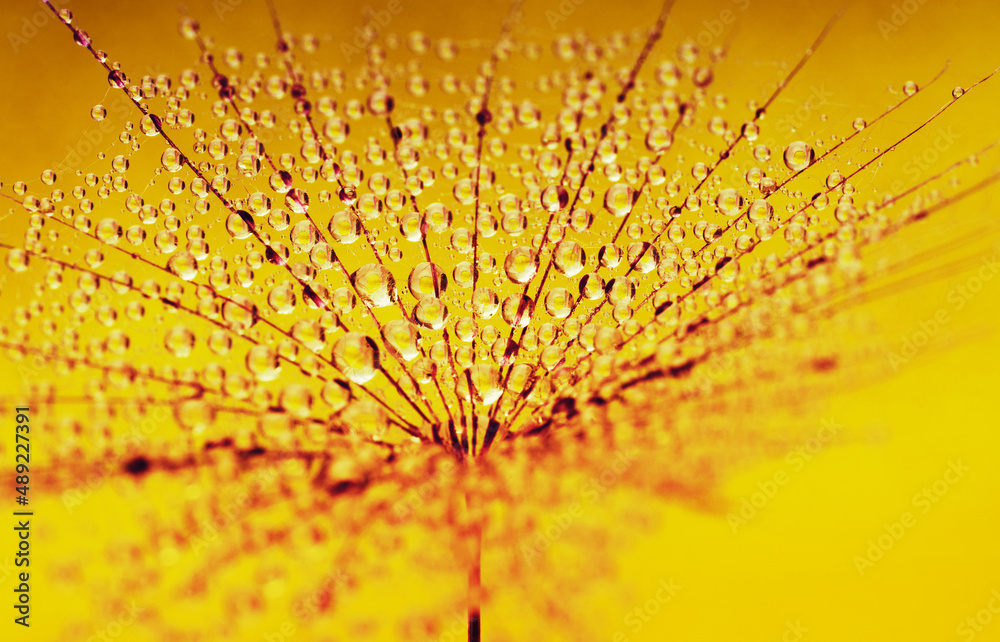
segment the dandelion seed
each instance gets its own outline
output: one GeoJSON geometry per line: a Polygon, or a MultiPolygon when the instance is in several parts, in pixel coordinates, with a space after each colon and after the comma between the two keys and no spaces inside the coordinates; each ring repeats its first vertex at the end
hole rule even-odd
{"type": "MultiPolygon", "coordinates": [[[[137,509],[138,522],[148,519],[150,550],[131,549],[139,569],[124,589],[165,581],[160,570],[183,566],[186,596],[210,592],[215,565],[237,555],[260,556],[255,576],[231,583],[227,615],[261,614],[311,575],[267,563],[265,548],[280,541],[304,564],[349,565],[367,528],[386,536],[369,555],[374,566],[398,544],[393,527],[422,519],[443,541],[430,564],[463,569],[468,640],[479,640],[493,587],[483,560],[528,529],[526,512],[506,523],[494,518],[498,506],[556,503],[554,486],[528,477],[535,467],[552,466],[552,475],[603,474],[605,448],[622,453],[615,477],[642,467],[634,484],[704,505],[728,463],[698,454],[712,438],[682,424],[683,415],[708,424],[753,375],[775,363],[833,378],[846,360],[795,344],[812,324],[877,293],[878,273],[860,262],[861,251],[994,185],[1000,174],[990,173],[969,185],[940,187],[975,164],[967,158],[887,196],[868,188],[873,174],[908,142],[994,75],[953,91],[943,107],[927,114],[907,112],[918,123],[880,149],[864,148],[886,118],[937,87],[908,81],[891,108],[829,125],[835,134],[769,143],[769,118],[783,110],[779,97],[803,78],[837,21],[829,22],[766,96],[734,118],[735,95],[710,98],[738,41],[707,51],[685,41],[672,61],[666,26],[674,2],[667,0],[652,23],[629,35],[557,37],[553,44],[520,40],[523,7],[514,0],[488,44],[359,30],[361,60],[333,70],[312,61],[321,40],[283,31],[280,4],[268,8],[274,32],[268,52],[222,51],[192,16],[179,25],[198,64],[178,74],[133,77],[83,31],[86,15],[58,14],[77,45],[93,58],[109,93],[89,111],[94,123],[114,122],[120,136],[83,170],[43,172],[39,188],[16,182],[5,196],[27,227],[23,238],[0,241],[8,270],[31,294],[12,301],[12,324],[0,327],[0,344],[14,364],[34,363],[26,395],[61,445],[42,462],[56,489],[68,490],[60,465],[84,473],[113,461],[115,489],[162,487],[179,512],[166,516],[137,509]],[[547,44],[565,68],[537,71],[535,92],[514,81],[508,66],[536,64],[547,44]],[[212,530],[243,517],[254,523],[199,562],[212,530]],[[58,417],[73,404],[89,407],[90,423],[58,417]],[[131,110],[124,123],[108,105],[124,99],[131,110]],[[646,466],[633,451],[671,462],[671,467],[646,466]],[[474,60],[476,71],[459,78],[451,70],[474,60]],[[118,443],[131,424],[136,446],[118,443]],[[721,357],[733,366],[714,375],[721,357]]],[[[336,612],[346,592],[338,583],[302,613],[336,612]]],[[[219,619],[198,632],[218,637],[246,632],[219,619]]],[[[541,553],[531,547],[510,573],[520,578],[541,553]]]]}

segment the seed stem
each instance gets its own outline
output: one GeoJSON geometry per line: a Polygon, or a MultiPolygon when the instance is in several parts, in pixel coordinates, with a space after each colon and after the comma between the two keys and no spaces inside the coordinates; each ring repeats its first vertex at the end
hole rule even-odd
{"type": "Polygon", "coordinates": [[[468,642],[481,642],[481,607],[482,595],[481,572],[482,540],[484,521],[479,498],[467,491],[466,498],[467,508],[470,520],[470,527],[468,533],[468,540],[470,548],[468,580],[468,642]]]}

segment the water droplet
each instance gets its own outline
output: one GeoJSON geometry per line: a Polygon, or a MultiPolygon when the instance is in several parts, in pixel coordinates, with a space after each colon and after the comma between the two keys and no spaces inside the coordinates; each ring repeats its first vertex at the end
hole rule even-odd
{"type": "Polygon", "coordinates": [[[417,298],[427,295],[439,296],[446,291],[448,282],[447,277],[443,270],[438,265],[427,262],[422,262],[417,264],[411,272],[409,278],[409,289],[417,298]]]}
{"type": "Polygon", "coordinates": [[[189,329],[184,326],[176,326],[167,331],[164,341],[164,345],[168,352],[179,358],[188,357],[194,349],[196,338],[194,333],[189,329]]]}
{"type": "Polygon", "coordinates": [[[111,87],[118,89],[122,89],[126,87],[127,83],[127,79],[123,72],[114,68],[108,75],[108,82],[111,87]]]}
{"type": "Polygon", "coordinates": [[[333,360],[338,369],[350,380],[358,384],[365,384],[373,378],[380,367],[378,347],[372,339],[360,332],[349,332],[342,336],[335,342],[332,355],[333,360]]]}
{"type": "Polygon", "coordinates": [[[23,272],[29,267],[29,257],[28,253],[21,249],[16,248],[9,251],[7,256],[6,263],[9,269],[15,272],[23,272]]]}
{"type": "Polygon", "coordinates": [[[526,327],[530,322],[534,311],[534,302],[528,295],[511,295],[503,301],[501,309],[501,315],[504,320],[513,327],[520,328],[526,327]]]}
{"type": "Polygon", "coordinates": [[[498,369],[490,365],[480,364],[472,366],[456,378],[456,392],[466,401],[472,401],[474,396],[476,405],[487,406],[491,405],[499,399],[501,392],[498,369]],[[469,384],[471,380],[472,394],[470,396],[469,384]]]}
{"type": "Polygon", "coordinates": [[[372,308],[380,308],[395,304],[398,296],[394,277],[389,271],[380,265],[372,263],[364,266],[351,274],[351,282],[357,291],[359,296],[372,308]]]}
{"type": "Polygon", "coordinates": [[[273,347],[266,345],[254,345],[247,353],[245,360],[245,364],[247,369],[255,379],[262,382],[273,381],[280,375],[281,368],[278,354],[273,347]]]}
{"type": "Polygon", "coordinates": [[[259,312],[255,303],[250,299],[241,295],[234,295],[222,304],[222,315],[224,320],[234,332],[241,334],[252,328],[259,318],[259,312]]]}
{"type": "Polygon", "coordinates": [[[587,258],[584,250],[579,244],[574,241],[568,241],[564,240],[559,243],[554,250],[552,260],[555,267],[561,274],[571,277],[576,275],[582,270],[586,263],[587,258]]]}
{"type": "Polygon", "coordinates": [[[404,361],[410,361],[419,355],[419,335],[416,328],[409,321],[401,319],[388,321],[383,327],[382,336],[387,350],[404,361]]]}
{"type": "Polygon", "coordinates": [[[329,404],[334,412],[340,411],[350,402],[352,398],[350,386],[348,382],[338,379],[330,379],[324,385],[321,392],[321,396],[324,401],[329,404]]]}
{"type": "Polygon", "coordinates": [[[809,167],[815,160],[815,153],[812,147],[801,141],[791,143],[785,150],[783,157],[785,165],[792,171],[801,171],[809,167]]]}
{"type": "Polygon", "coordinates": [[[574,307],[575,302],[573,297],[566,288],[557,287],[549,290],[545,297],[544,304],[546,312],[554,318],[559,319],[563,319],[569,316],[574,307]]]}
{"type": "Polygon", "coordinates": [[[168,261],[167,267],[170,272],[187,281],[191,281],[197,276],[198,266],[198,261],[190,252],[184,251],[175,253],[168,261]]]}
{"type": "Polygon", "coordinates": [[[331,217],[328,228],[333,238],[336,242],[348,245],[357,240],[361,234],[361,223],[357,216],[350,210],[345,209],[338,212],[331,217]]]}
{"type": "Polygon", "coordinates": [[[550,185],[543,190],[541,197],[541,203],[545,211],[554,212],[566,207],[569,203],[569,193],[560,185],[550,185]]]}
{"type": "Polygon", "coordinates": [[[95,233],[99,240],[109,245],[117,245],[120,240],[123,233],[123,228],[115,219],[107,218],[99,222],[96,228],[95,233]]]}
{"type": "Polygon", "coordinates": [[[716,205],[721,213],[729,217],[735,216],[739,214],[743,205],[743,198],[737,190],[730,188],[721,191],[716,198],[716,205]]]}
{"type": "Polygon", "coordinates": [[[509,252],[505,261],[504,266],[505,271],[509,279],[516,284],[526,284],[535,276],[538,266],[537,259],[537,255],[532,249],[522,246],[516,248],[509,252]]]}
{"type": "Polygon", "coordinates": [[[598,260],[601,266],[612,269],[616,268],[620,264],[624,254],[621,248],[614,244],[609,243],[602,246],[598,253],[598,260]]]}
{"type": "Polygon", "coordinates": [[[652,152],[659,154],[666,152],[673,145],[673,136],[669,128],[661,125],[656,125],[650,128],[645,140],[647,148],[652,152]]]}
{"type": "Polygon", "coordinates": [[[289,314],[294,310],[297,300],[296,292],[290,283],[287,282],[276,286],[269,292],[267,300],[269,306],[279,314],[289,314]]]}
{"type": "Polygon", "coordinates": [[[449,311],[447,306],[443,300],[432,295],[428,295],[420,298],[414,308],[413,317],[421,326],[434,330],[444,327],[448,317],[449,311]]]}
{"type": "Polygon", "coordinates": [[[630,185],[618,183],[609,188],[605,195],[604,204],[606,209],[613,215],[617,217],[623,217],[630,213],[635,202],[636,192],[630,185]]]}

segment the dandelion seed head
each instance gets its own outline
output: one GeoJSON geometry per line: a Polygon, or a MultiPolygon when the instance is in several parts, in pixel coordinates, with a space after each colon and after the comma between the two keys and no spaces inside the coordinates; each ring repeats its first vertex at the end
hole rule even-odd
{"type": "MultiPolygon", "coordinates": [[[[388,567],[381,556],[428,536],[391,527],[420,522],[445,542],[419,551],[422,565],[445,573],[461,566],[475,501],[490,515],[484,546],[518,548],[547,510],[575,499],[571,489],[609,472],[609,452],[625,457],[615,481],[710,512],[719,512],[718,479],[791,437],[752,428],[752,419],[871,365],[871,346],[861,341],[852,355],[822,335],[848,332],[824,311],[879,273],[861,260],[860,252],[964,196],[958,185],[931,192],[931,172],[904,184],[915,191],[897,204],[872,179],[906,139],[871,131],[934,84],[906,81],[887,109],[828,119],[824,107],[787,97],[800,61],[823,50],[803,36],[798,52],[766,77],[774,85],[745,100],[729,84],[733,57],[727,46],[672,40],[651,21],[629,31],[530,38],[512,19],[488,40],[382,32],[366,23],[351,61],[333,39],[278,30],[244,50],[215,42],[194,16],[181,18],[179,29],[192,62],[179,72],[132,70],[83,31],[83,11],[59,15],[102,85],[86,115],[105,139],[5,191],[25,234],[5,238],[6,266],[24,294],[0,333],[9,358],[32,369],[28,392],[61,444],[44,459],[61,485],[73,485],[58,465],[101,470],[102,461],[120,462],[107,484],[126,496],[183,497],[176,515],[141,507],[151,547],[101,551],[111,560],[139,560],[129,588],[162,582],[165,569],[190,564],[195,570],[179,580],[189,595],[203,595],[226,556],[258,554],[280,541],[298,562],[388,567]],[[234,505],[251,520],[200,559],[212,528],[234,505]],[[85,421],[63,411],[76,402],[88,409],[85,421]],[[128,425],[140,426],[134,443],[120,437],[128,425]]],[[[243,577],[225,577],[226,614],[262,613],[316,578],[264,559],[243,577]]],[[[534,571],[558,567],[557,558],[515,555],[502,580],[524,584],[534,571]]],[[[602,575],[616,542],[583,527],[568,538],[600,551],[594,572],[602,575]]],[[[429,610],[453,606],[463,589],[451,591],[429,610]]],[[[975,85],[950,93],[962,101],[975,85]]]]}

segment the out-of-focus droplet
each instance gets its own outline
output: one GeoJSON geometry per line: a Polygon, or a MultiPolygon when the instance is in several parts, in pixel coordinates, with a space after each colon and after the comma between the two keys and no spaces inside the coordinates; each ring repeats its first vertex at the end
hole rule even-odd
{"type": "Polygon", "coordinates": [[[349,332],[339,338],[335,343],[333,349],[333,360],[338,369],[350,380],[358,384],[365,384],[373,378],[380,367],[378,347],[372,339],[360,332],[349,332]]]}
{"type": "Polygon", "coordinates": [[[198,266],[198,261],[190,252],[184,251],[173,254],[167,263],[167,268],[170,272],[186,281],[191,281],[197,276],[198,266]]]}
{"type": "Polygon", "coordinates": [[[324,401],[331,406],[332,410],[336,412],[344,408],[352,398],[351,392],[349,384],[345,381],[337,379],[329,379],[324,385],[321,392],[321,396],[324,401]]]}
{"type": "Polygon", "coordinates": [[[195,335],[191,330],[184,326],[175,326],[167,331],[164,340],[164,346],[169,353],[180,358],[188,357],[194,349],[196,339],[195,335]]]}
{"type": "Polygon", "coordinates": [[[280,375],[281,368],[279,356],[274,348],[270,346],[257,344],[251,347],[246,354],[245,363],[247,369],[256,380],[263,382],[273,381],[280,375]]]}
{"type": "Polygon", "coordinates": [[[6,263],[9,269],[15,272],[24,272],[29,266],[29,254],[22,249],[16,248],[9,251],[7,256],[6,263]]]}
{"type": "Polygon", "coordinates": [[[667,126],[657,125],[650,128],[645,140],[647,148],[652,152],[657,154],[661,154],[667,151],[673,145],[673,135],[667,126]]]}
{"type": "Polygon", "coordinates": [[[386,348],[399,358],[405,361],[410,361],[419,355],[419,334],[416,328],[409,321],[402,319],[398,319],[387,322],[383,327],[382,335],[386,348]]]}
{"type": "Polygon", "coordinates": [[[279,314],[289,314],[294,310],[297,300],[296,292],[292,285],[286,282],[272,288],[268,295],[267,301],[269,306],[279,314]]]}

